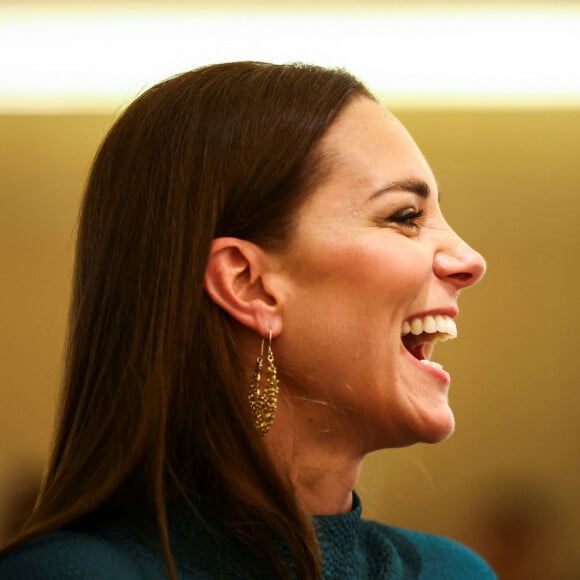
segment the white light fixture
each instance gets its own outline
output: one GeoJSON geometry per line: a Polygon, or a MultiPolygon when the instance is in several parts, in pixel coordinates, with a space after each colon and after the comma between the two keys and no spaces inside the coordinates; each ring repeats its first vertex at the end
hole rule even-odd
{"type": "Polygon", "coordinates": [[[61,112],[113,112],[126,104],[141,90],[171,75],[209,63],[234,60],[297,61],[344,67],[356,74],[391,107],[580,107],[580,8],[568,7],[518,10],[445,8],[349,11],[255,12],[133,9],[54,7],[29,9],[0,7],[0,113],[61,112]]]}

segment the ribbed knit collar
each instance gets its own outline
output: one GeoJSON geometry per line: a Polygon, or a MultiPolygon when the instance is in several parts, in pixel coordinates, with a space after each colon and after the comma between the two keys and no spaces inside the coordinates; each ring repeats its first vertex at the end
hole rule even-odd
{"type": "Polygon", "coordinates": [[[347,562],[349,567],[356,567],[361,554],[359,547],[359,527],[362,511],[361,501],[357,494],[353,492],[353,502],[352,509],[348,512],[343,514],[322,516],[316,516],[312,518],[322,554],[324,574],[325,578],[342,578],[344,573],[344,566],[347,562]]]}
{"type": "Polygon", "coordinates": [[[353,492],[353,501],[351,510],[343,514],[319,516],[313,516],[313,521],[319,542],[327,541],[328,536],[338,535],[345,538],[344,545],[345,548],[352,543],[358,532],[358,526],[361,519],[362,507],[359,496],[353,492]]]}

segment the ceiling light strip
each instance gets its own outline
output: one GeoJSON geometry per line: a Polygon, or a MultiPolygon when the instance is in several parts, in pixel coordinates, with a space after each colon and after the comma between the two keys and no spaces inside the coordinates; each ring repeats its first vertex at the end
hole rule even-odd
{"type": "Polygon", "coordinates": [[[37,8],[33,11],[0,9],[0,113],[55,112],[114,112],[146,87],[172,74],[209,63],[233,60],[300,61],[347,68],[356,74],[393,107],[580,107],[580,9],[495,11],[491,10],[455,10],[351,12],[215,12],[134,10],[50,10],[37,8]]]}

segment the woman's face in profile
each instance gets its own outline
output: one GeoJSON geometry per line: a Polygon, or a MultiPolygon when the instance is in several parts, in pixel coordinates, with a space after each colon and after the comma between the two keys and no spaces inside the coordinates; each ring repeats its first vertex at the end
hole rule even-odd
{"type": "Polygon", "coordinates": [[[299,211],[296,228],[288,249],[279,256],[279,271],[284,284],[283,330],[276,343],[282,362],[284,388],[289,396],[306,400],[302,412],[312,415],[312,423],[327,431],[338,428],[331,417],[340,417],[340,428],[358,436],[366,451],[376,448],[442,440],[452,433],[455,421],[448,403],[450,375],[431,361],[435,342],[454,335],[459,290],[478,282],[485,270],[484,259],[457,236],[445,221],[439,206],[437,184],[426,160],[404,127],[382,107],[369,99],[359,98],[347,106],[322,139],[321,146],[330,168],[326,180],[314,191],[299,211]]]}

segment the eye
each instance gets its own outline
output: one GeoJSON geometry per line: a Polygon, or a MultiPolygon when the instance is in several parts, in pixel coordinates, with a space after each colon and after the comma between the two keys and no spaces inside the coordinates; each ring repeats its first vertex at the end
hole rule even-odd
{"type": "Polygon", "coordinates": [[[418,222],[422,217],[424,213],[423,210],[416,210],[413,208],[408,208],[399,211],[387,218],[388,222],[400,224],[406,227],[414,228],[418,228],[419,226],[418,222]]]}

